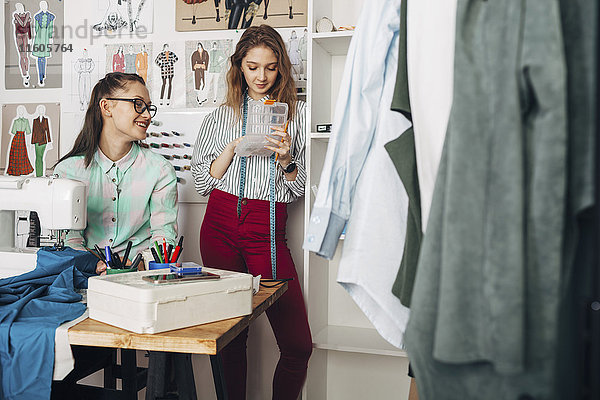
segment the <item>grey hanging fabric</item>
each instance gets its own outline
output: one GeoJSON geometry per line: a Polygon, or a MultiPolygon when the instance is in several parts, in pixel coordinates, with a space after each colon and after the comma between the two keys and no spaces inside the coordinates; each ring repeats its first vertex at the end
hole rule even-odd
{"type": "MultiPolygon", "coordinates": [[[[409,199],[406,236],[403,255],[396,279],[392,288],[392,292],[401,302],[405,307],[410,307],[410,303],[416,271],[419,251],[422,239],[421,222],[421,212],[420,195],[415,150],[414,132],[412,126],[396,139],[386,144],[385,147],[400,177],[409,199]]],[[[407,0],[403,0],[401,4],[399,41],[398,67],[391,109],[400,112],[408,119],[412,121],[410,107],[407,70],[407,31],[406,26],[407,0]]]]}
{"type": "Polygon", "coordinates": [[[561,309],[559,327],[559,344],[557,350],[560,361],[557,365],[556,394],[559,399],[576,398],[584,398],[580,379],[586,375],[584,358],[589,356],[582,344],[583,331],[588,329],[586,318],[586,304],[593,294],[593,268],[598,268],[594,263],[594,223],[592,211],[595,186],[594,172],[595,156],[595,133],[598,128],[595,114],[598,109],[598,69],[599,9],[598,3],[584,0],[560,0],[562,29],[564,38],[567,69],[567,88],[568,134],[569,141],[567,201],[564,238],[563,289],[561,296],[561,309]]]}
{"type": "Polygon", "coordinates": [[[560,287],[565,203],[567,146],[564,49],[557,0],[529,0],[503,2],[474,0],[459,0],[457,12],[453,104],[426,234],[423,241],[411,304],[411,315],[406,336],[407,349],[418,381],[421,399],[552,399],[553,395],[558,303],[560,287]]]}

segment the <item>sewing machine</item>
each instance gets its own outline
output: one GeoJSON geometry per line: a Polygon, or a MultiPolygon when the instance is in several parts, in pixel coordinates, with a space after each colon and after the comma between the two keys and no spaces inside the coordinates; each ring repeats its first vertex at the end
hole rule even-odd
{"type": "Polygon", "coordinates": [[[73,180],[53,177],[42,177],[38,178],[30,177],[0,176],[0,278],[18,275],[35,269],[38,247],[28,247],[18,240],[17,230],[20,222],[17,216],[22,211],[35,211],[39,219],[40,227],[51,232],[47,238],[50,242],[59,249],[63,247],[65,236],[68,230],[85,230],[87,219],[86,184],[73,180]]]}

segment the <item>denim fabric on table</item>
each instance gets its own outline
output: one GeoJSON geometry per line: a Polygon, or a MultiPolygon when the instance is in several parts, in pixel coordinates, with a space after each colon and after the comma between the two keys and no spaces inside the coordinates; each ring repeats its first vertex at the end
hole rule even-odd
{"type": "Polygon", "coordinates": [[[81,295],[75,292],[75,288],[87,288],[87,278],[95,268],[97,259],[88,253],[67,248],[63,252],[44,248],[38,251],[36,270],[21,275],[0,280],[0,377],[2,384],[0,398],[8,400],[13,399],[49,399],[50,395],[54,362],[55,330],[62,323],[79,317],[87,308],[81,301],[81,295]]]}
{"type": "Polygon", "coordinates": [[[431,212],[421,251],[411,304],[411,315],[406,335],[406,345],[418,381],[421,399],[517,399],[524,395],[537,399],[553,399],[553,391],[565,202],[567,152],[565,59],[557,0],[490,1],[459,0],[457,12],[453,106],[435,188],[431,212]]]}

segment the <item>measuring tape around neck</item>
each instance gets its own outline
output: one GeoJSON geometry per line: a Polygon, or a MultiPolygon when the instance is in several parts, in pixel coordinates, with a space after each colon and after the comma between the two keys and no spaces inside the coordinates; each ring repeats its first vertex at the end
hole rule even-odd
{"type": "MultiPolygon", "coordinates": [[[[272,279],[276,279],[276,253],[275,230],[275,181],[276,165],[275,154],[272,154],[269,159],[269,202],[270,224],[270,245],[271,257],[272,279]]],[[[246,176],[246,171],[247,157],[241,157],[240,164],[240,180],[239,193],[237,205],[237,214],[240,218],[241,214],[242,199],[244,196],[246,176]]],[[[246,130],[248,107],[247,95],[244,93],[243,107],[242,136],[246,136],[246,130]]]]}

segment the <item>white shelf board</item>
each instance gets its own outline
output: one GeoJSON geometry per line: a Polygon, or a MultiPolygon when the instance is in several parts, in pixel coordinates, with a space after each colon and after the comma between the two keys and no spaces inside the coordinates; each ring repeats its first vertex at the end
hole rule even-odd
{"type": "Polygon", "coordinates": [[[311,132],[310,137],[313,139],[328,139],[331,137],[331,133],[321,133],[311,132]]]}
{"type": "Polygon", "coordinates": [[[313,337],[313,348],[347,352],[362,353],[376,355],[403,357],[407,357],[406,352],[391,345],[380,336],[375,329],[341,326],[329,325],[319,332],[313,337]]]}
{"type": "Polygon", "coordinates": [[[334,56],[342,56],[347,54],[351,39],[353,35],[354,31],[334,31],[336,32],[318,33],[313,34],[313,38],[315,42],[319,44],[326,52],[334,56]]]}

